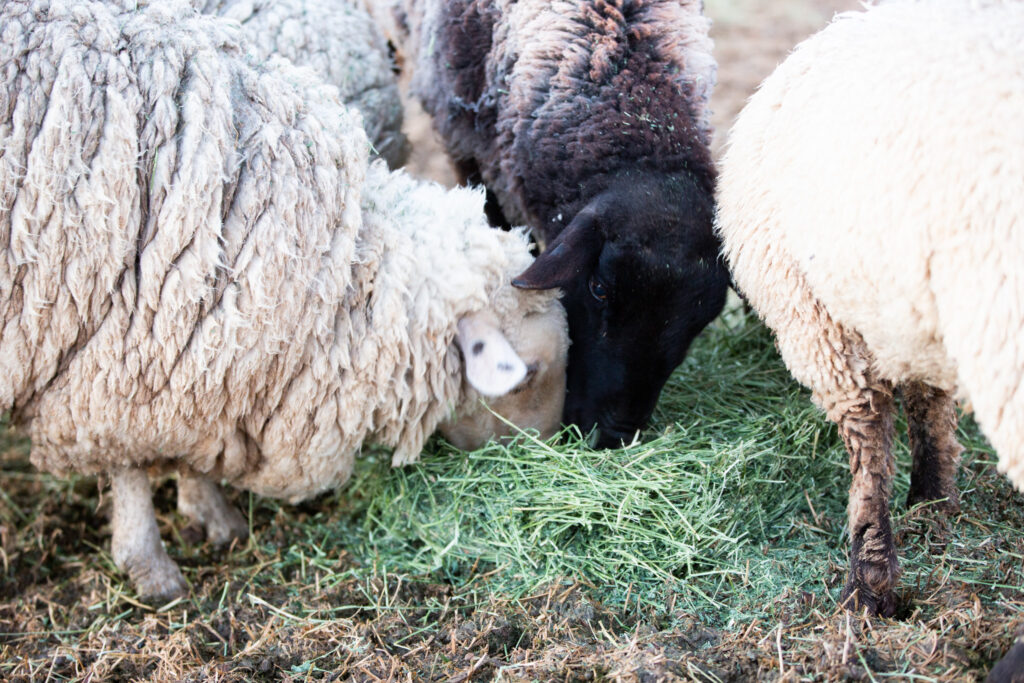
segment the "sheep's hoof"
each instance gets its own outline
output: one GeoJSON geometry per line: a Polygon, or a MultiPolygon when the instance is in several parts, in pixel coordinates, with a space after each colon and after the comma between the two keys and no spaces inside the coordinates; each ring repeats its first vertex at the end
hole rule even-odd
{"type": "Polygon", "coordinates": [[[1024,641],[1018,640],[1011,648],[1009,652],[993,667],[987,678],[987,683],[1024,683],[1024,641]]]}
{"type": "Polygon", "coordinates": [[[196,520],[192,521],[181,529],[179,533],[182,541],[188,545],[195,546],[202,544],[205,540],[209,540],[212,545],[216,547],[227,546],[236,539],[243,540],[248,537],[248,526],[244,518],[236,510],[231,510],[230,514],[206,520],[206,524],[196,520]]]}
{"type": "Polygon", "coordinates": [[[179,534],[183,542],[188,545],[193,546],[200,545],[205,539],[206,533],[201,523],[197,521],[192,521],[180,529],[179,534]]]}
{"type": "Polygon", "coordinates": [[[221,509],[219,514],[206,520],[205,528],[208,540],[216,547],[225,546],[236,540],[245,540],[248,536],[248,523],[238,510],[228,505],[221,509]]]}
{"type": "Polygon", "coordinates": [[[202,538],[204,532],[207,540],[214,546],[226,545],[237,539],[245,539],[248,535],[248,522],[235,507],[230,504],[219,486],[203,476],[183,474],[178,482],[178,511],[192,521],[191,527],[197,524],[201,527],[199,537],[202,538]]]}
{"type": "Polygon", "coordinates": [[[896,614],[897,608],[897,600],[894,592],[890,590],[880,594],[875,593],[862,583],[855,581],[849,581],[841,593],[840,602],[846,609],[858,613],[865,611],[872,617],[879,616],[890,618],[896,614]]]}
{"type": "Polygon", "coordinates": [[[146,558],[146,561],[134,563],[128,568],[128,573],[135,587],[140,599],[151,604],[164,604],[170,601],[183,596],[187,593],[188,586],[177,565],[167,555],[146,558]]]}

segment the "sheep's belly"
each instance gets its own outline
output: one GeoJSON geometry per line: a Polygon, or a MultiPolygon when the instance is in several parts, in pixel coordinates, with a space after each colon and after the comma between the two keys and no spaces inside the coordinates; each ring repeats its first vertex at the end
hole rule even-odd
{"type": "MultiPolygon", "coordinates": [[[[830,316],[847,330],[860,334],[872,355],[870,362],[877,375],[897,383],[910,380],[921,381],[948,391],[955,391],[957,383],[957,368],[944,343],[935,296],[929,283],[928,259],[908,245],[904,248],[874,244],[870,231],[852,232],[861,239],[859,244],[841,239],[832,243],[835,248],[830,248],[824,240],[805,253],[802,263],[809,284],[816,297],[829,312],[830,316]]],[[[911,231],[910,238],[918,236],[911,231]]]]}

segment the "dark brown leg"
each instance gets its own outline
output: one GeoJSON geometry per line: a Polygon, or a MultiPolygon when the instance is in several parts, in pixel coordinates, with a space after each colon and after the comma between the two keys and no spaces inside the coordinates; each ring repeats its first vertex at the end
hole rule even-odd
{"type": "MultiPolygon", "coordinates": [[[[484,184],[477,162],[473,159],[461,159],[453,162],[456,179],[459,185],[470,187],[484,184]]],[[[490,188],[486,188],[485,213],[491,226],[507,230],[511,229],[512,224],[505,216],[500,206],[497,198],[490,188]]]]}
{"type": "Polygon", "coordinates": [[[986,679],[988,683],[1024,683],[1024,637],[1021,637],[1014,643],[1009,651],[993,668],[986,679]]]}
{"type": "Polygon", "coordinates": [[[963,448],[956,439],[955,432],[957,421],[953,400],[950,394],[921,383],[908,383],[900,388],[908,422],[908,431],[913,460],[910,489],[907,500],[908,507],[918,503],[934,501],[943,501],[937,505],[941,511],[951,514],[959,512],[959,500],[956,482],[956,476],[963,448]]]}
{"type": "Polygon", "coordinates": [[[453,167],[457,183],[462,186],[472,186],[482,184],[482,178],[480,174],[478,165],[474,159],[459,159],[453,161],[453,167]]]}
{"type": "Polygon", "coordinates": [[[892,451],[894,403],[892,393],[887,387],[879,385],[864,391],[863,398],[846,406],[838,420],[839,430],[849,454],[852,477],[848,507],[851,548],[850,552],[851,570],[841,598],[847,609],[858,611],[866,609],[871,615],[893,616],[897,604],[893,590],[899,574],[898,560],[890,524],[889,507],[894,469],[892,451]]]}

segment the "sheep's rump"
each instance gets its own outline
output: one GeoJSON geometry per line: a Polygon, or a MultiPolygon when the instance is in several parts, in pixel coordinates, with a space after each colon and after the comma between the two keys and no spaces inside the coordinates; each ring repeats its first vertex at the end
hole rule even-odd
{"type": "Polygon", "coordinates": [[[1024,482],[1024,176],[1024,4],[947,2],[894,2],[843,16],[794,51],[752,98],[733,130],[721,177],[719,226],[737,285],[780,335],[780,348],[795,377],[822,394],[832,391],[820,379],[828,375],[819,355],[793,331],[811,323],[791,308],[796,298],[786,288],[805,286],[834,323],[864,340],[874,374],[894,382],[921,381],[970,396],[981,426],[1001,456],[1000,466],[1020,488],[1024,482]]]}
{"type": "MultiPolygon", "coordinates": [[[[34,462],[43,469],[93,472],[120,465],[167,462],[186,455],[199,470],[232,477],[252,468],[268,453],[320,452],[338,439],[333,404],[317,392],[334,385],[318,381],[344,363],[328,357],[333,341],[350,323],[342,313],[360,219],[359,204],[368,145],[357,114],[339,106],[335,91],[280,59],[265,68],[247,64],[230,22],[196,14],[186,3],[170,2],[146,8],[79,0],[5,0],[0,11],[0,244],[5,245],[0,263],[0,412],[11,410],[16,423],[31,422],[34,462]]],[[[318,477],[321,490],[344,462],[310,473],[287,462],[297,488],[318,477]]]]}
{"type": "Polygon", "coordinates": [[[257,61],[263,61],[274,55],[287,58],[297,65],[312,67],[327,83],[338,87],[342,102],[359,110],[363,116],[364,127],[376,152],[393,168],[401,167],[408,153],[408,143],[401,131],[403,113],[394,70],[387,43],[363,6],[356,0],[192,0],[205,13],[218,15],[240,22],[242,26],[241,36],[257,61]]]}
{"type": "Polygon", "coordinates": [[[368,0],[378,20],[390,20],[394,31],[409,30],[405,43],[414,63],[412,88],[424,102],[455,161],[474,160],[485,184],[495,193],[505,213],[513,223],[530,223],[550,239],[575,213],[553,207],[571,207],[583,183],[626,166],[679,170],[700,159],[711,165],[706,149],[712,137],[708,106],[716,69],[700,0],[572,0],[368,0]],[[536,215],[538,207],[561,211],[564,217],[536,215]],[[553,218],[559,229],[549,229],[553,218]]]}

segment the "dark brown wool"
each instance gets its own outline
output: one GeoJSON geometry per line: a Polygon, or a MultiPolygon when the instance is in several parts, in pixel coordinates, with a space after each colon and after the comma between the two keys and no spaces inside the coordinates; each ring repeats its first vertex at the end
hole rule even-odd
{"type": "Polygon", "coordinates": [[[409,30],[405,40],[414,65],[413,88],[432,117],[463,182],[485,184],[489,192],[489,216],[495,225],[528,224],[548,249],[514,284],[528,289],[562,288],[572,336],[565,419],[586,431],[597,425],[601,445],[614,446],[644,426],[670,373],[683,360],[691,341],[722,308],[728,277],[717,257],[719,244],[712,230],[715,172],[708,148],[710,137],[707,103],[715,71],[700,3],[663,0],[590,0],[579,2],[484,0],[397,0],[391,4],[394,31],[409,30]]]}

